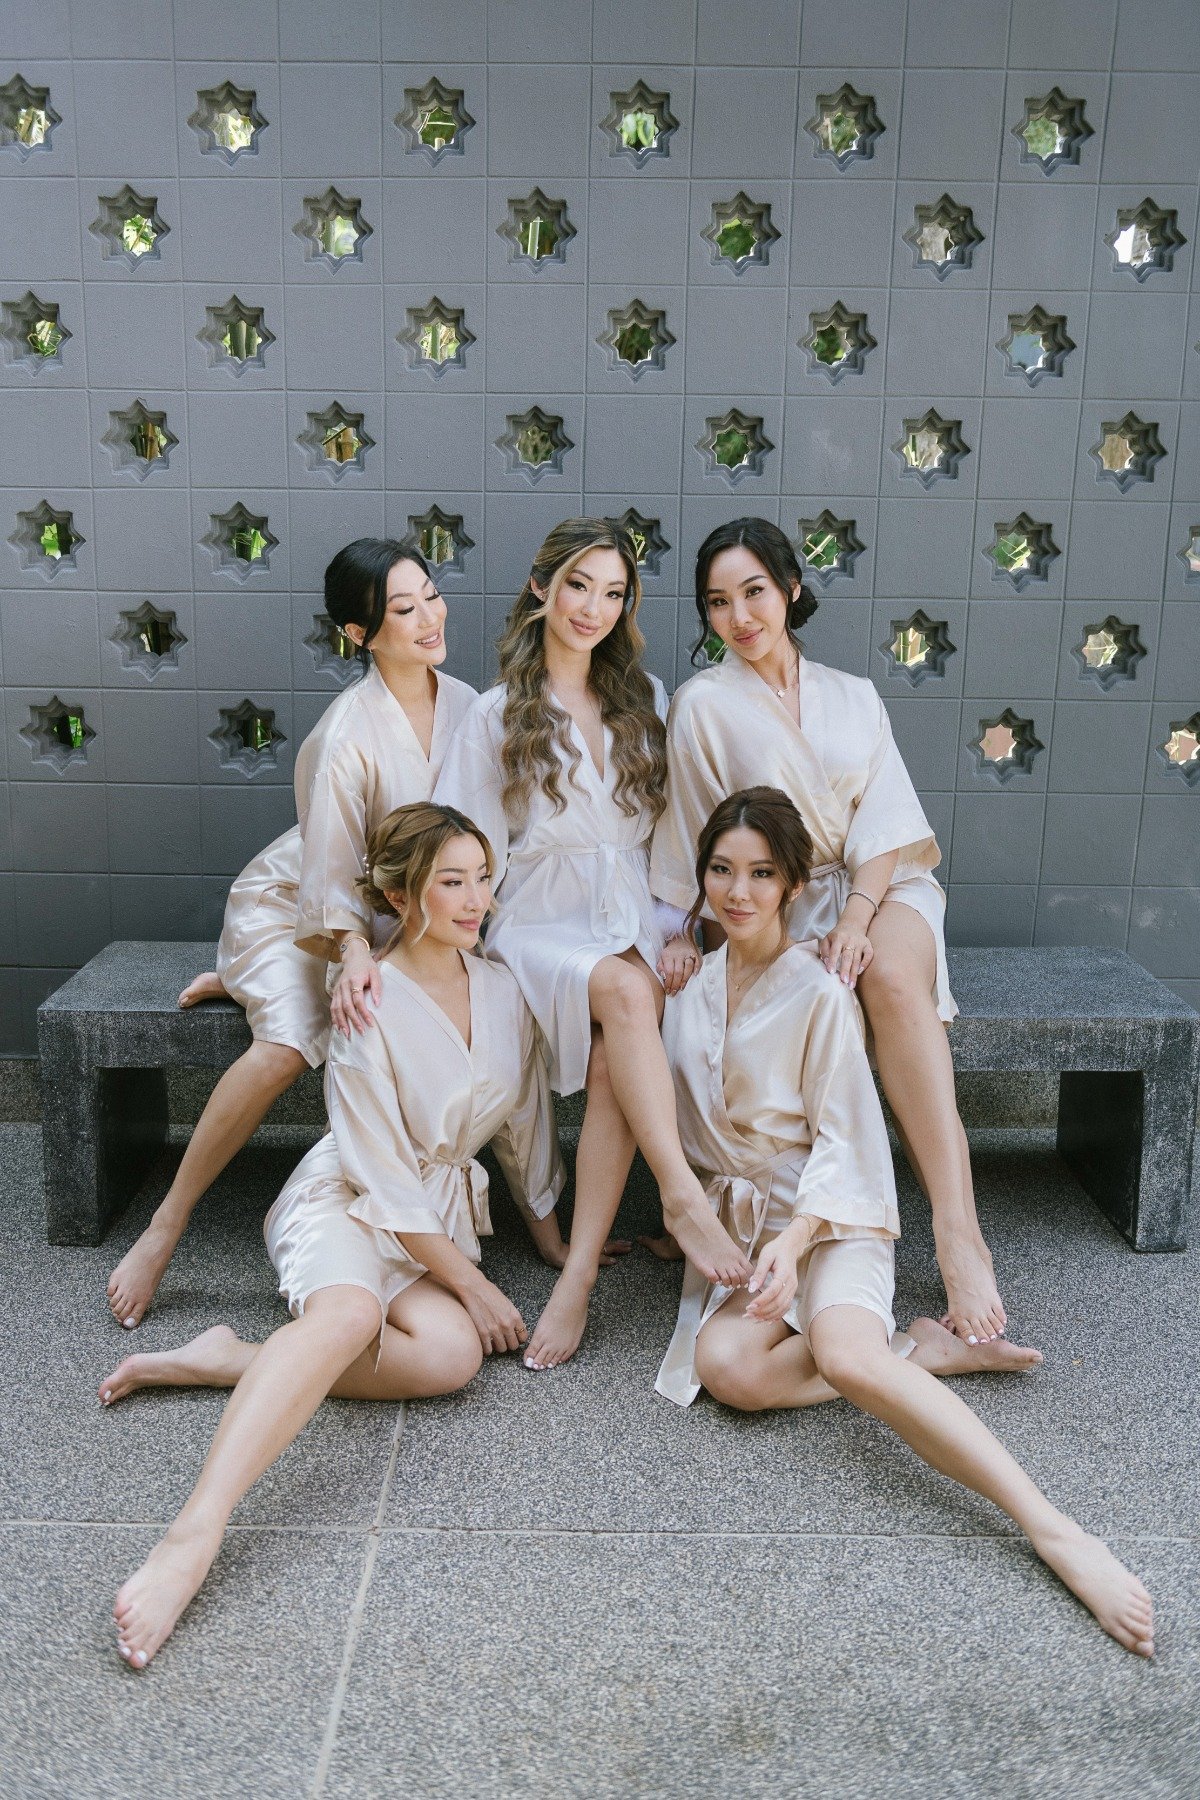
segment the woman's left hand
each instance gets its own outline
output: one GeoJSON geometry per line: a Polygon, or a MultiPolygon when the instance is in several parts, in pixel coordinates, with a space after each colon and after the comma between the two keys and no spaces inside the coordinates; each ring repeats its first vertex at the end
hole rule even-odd
{"type": "Polygon", "coordinates": [[[826,969],[852,988],[873,960],[873,947],[864,929],[850,921],[843,915],[835,926],[818,944],[818,951],[826,969]]]}
{"type": "Polygon", "coordinates": [[[760,1253],[748,1286],[751,1299],[745,1310],[745,1317],[761,1322],[772,1322],[782,1318],[795,1296],[798,1286],[797,1247],[785,1231],[760,1253]]]}
{"type": "Polygon", "coordinates": [[[668,996],[679,994],[700,966],[700,956],[695,944],[690,938],[680,934],[672,938],[666,945],[656,965],[658,973],[668,996]]]}

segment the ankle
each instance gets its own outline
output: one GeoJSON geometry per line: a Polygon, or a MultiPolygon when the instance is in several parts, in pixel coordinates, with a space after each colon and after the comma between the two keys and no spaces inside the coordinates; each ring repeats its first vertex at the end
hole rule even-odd
{"type": "Polygon", "coordinates": [[[579,1289],[583,1289],[590,1293],[596,1284],[599,1272],[599,1259],[589,1254],[576,1254],[573,1245],[569,1250],[558,1280],[579,1289]]]}

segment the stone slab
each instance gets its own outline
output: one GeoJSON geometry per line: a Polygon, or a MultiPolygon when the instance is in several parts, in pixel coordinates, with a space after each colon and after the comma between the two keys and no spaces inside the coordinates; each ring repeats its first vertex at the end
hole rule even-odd
{"type": "Polygon", "coordinates": [[[1200,1558],[1194,1543],[1123,1541],[1113,1546],[1141,1571],[1160,1604],[1159,1659],[1150,1667],[1118,1648],[1017,1539],[775,1534],[765,1524],[710,1535],[465,1532],[449,1517],[441,1530],[383,1535],[324,1794],[349,1798],[403,1787],[425,1799],[533,1794],[608,1800],[667,1795],[927,1800],[927,1796],[1181,1796],[1194,1790],[1200,1558]]]}
{"type": "Polygon", "coordinates": [[[111,1607],[114,1591],[155,1542],[155,1531],[139,1526],[35,1524],[0,1526],[5,1602],[0,1612],[0,1787],[13,1800],[108,1800],[114,1795],[203,1796],[203,1800],[287,1800],[310,1791],[367,1548],[364,1534],[250,1530],[232,1531],[205,1588],[150,1669],[135,1674],[116,1656],[111,1607]]]}

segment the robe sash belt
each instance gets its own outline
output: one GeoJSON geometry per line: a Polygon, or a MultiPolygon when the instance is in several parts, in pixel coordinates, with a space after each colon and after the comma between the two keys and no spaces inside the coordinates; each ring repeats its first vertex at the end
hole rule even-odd
{"type": "Polygon", "coordinates": [[[523,862],[539,863],[552,856],[575,858],[587,856],[597,863],[596,876],[589,882],[591,926],[601,937],[628,935],[631,942],[635,942],[639,934],[641,915],[639,900],[645,881],[638,882],[634,871],[644,869],[644,844],[622,846],[607,842],[557,843],[510,856],[510,865],[523,862]]]}
{"type": "Polygon", "coordinates": [[[489,1177],[483,1165],[473,1158],[462,1163],[419,1160],[424,1189],[430,1201],[444,1221],[447,1234],[461,1251],[476,1262],[481,1258],[479,1238],[492,1235],[489,1201],[489,1177]]]}

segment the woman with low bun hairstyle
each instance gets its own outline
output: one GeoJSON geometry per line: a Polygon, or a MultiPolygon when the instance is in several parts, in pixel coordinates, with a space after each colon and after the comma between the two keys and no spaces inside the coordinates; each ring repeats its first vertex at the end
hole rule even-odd
{"type": "Polygon", "coordinates": [[[518,1309],[480,1270],[480,1239],[491,1232],[487,1175],[476,1155],[490,1140],[513,1197],[528,1221],[551,1214],[563,1180],[545,1058],[536,1026],[511,975],[475,952],[491,898],[492,850],[477,826],[455,809],[421,801],[392,812],[369,833],[361,902],[386,914],[386,939],[378,962],[379,996],[370,1030],[332,1036],[324,1081],[330,1131],[302,1160],[266,1217],[265,1241],[292,1318],[262,1345],[242,1342],[228,1326],[215,1327],[175,1352],[128,1357],[100,1387],[106,1407],[142,1386],[185,1385],[234,1388],[194,1491],[160,1543],[117,1595],[114,1611],[121,1657],[140,1669],[154,1656],[208,1573],[234,1506],[304,1427],[326,1395],[396,1402],[454,1392],[472,1379],[485,1355],[516,1350],[527,1335],[518,1309]]]}
{"type": "Polygon", "coordinates": [[[324,572],[327,616],[356,648],[362,676],[332,702],[295,756],[295,794],[298,823],[268,845],[238,876],[230,890],[214,971],[197,977],[179,997],[181,1007],[228,996],[244,1007],[255,1042],[222,1077],[192,1134],[174,1180],[148,1226],[109,1278],[108,1299],[114,1318],[129,1330],[140,1324],[196,1204],[279,1097],[305,1069],[323,1063],[330,1033],[329,960],[343,964],[333,1000],[334,1021],[344,1027],[349,1009],[367,1014],[364,996],[378,998],[378,975],[371,960],[372,915],[357,890],[368,830],[394,807],[429,795],[450,736],[476,695],[469,685],[444,674],[446,606],[420,553],[394,540],[363,538],[340,549],[324,572]]]}
{"type": "Polygon", "coordinates": [[[814,843],[814,869],[789,918],[793,938],[819,940],[826,970],[859,995],[871,1029],[879,1074],[910,1161],[931,1202],[936,1251],[948,1298],[947,1323],[969,1343],[993,1341],[1005,1332],[1006,1316],[976,1214],[967,1141],[956,1108],[952,1061],[944,1027],[957,1013],[948,983],[944,936],[945,895],[932,873],[942,855],[892,737],[888,714],[872,682],[815,662],[804,653],[798,630],[816,608],[794,548],[777,524],[748,516],[711,531],[697,553],[695,586],[699,633],[693,660],[715,641],[719,659],[683,684],[674,696],[668,723],[668,797],[653,843],[651,883],[656,896],[681,907],[690,902],[695,841],[713,806],[730,793],[762,782],[778,786],[796,803],[814,843]]]}
{"type": "Polygon", "coordinates": [[[555,1366],[573,1355],[584,1333],[591,1291],[637,1146],[650,1164],[677,1236],[714,1278],[745,1279],[749,1267],[711,1213],[680,1149],[670,1079],[659,1033],[665,994],[677,990],[699,963],[694,943],[680,932],[683,911],[655,907],[648,881],[648,846],[666,778],[664,690],[641,666],[642,637],[636,622],[641,593],[636,556],[627,532],[609,519],[571,519],[556,527],[539,550],[499,643],[500,684],[480,696],[450,745],[434,797],[473,811],[496,849],[498,912],[488,937],[489,952],[513,971],[549,1045],[552,1084],[560,1093],[588,1090],[577,1158],[574,1221],[564,1270],[531,1338],[524,1361],[535,1370],[555,1366]]]}

